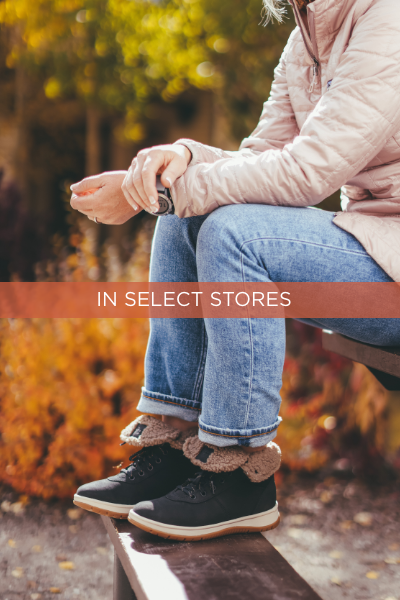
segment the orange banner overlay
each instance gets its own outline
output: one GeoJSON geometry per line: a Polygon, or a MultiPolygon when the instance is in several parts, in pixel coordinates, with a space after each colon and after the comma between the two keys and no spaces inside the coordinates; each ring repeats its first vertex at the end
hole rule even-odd
{"type": "Polygon", "coordinates": [[[396,283],[184,283],[105,283],[83,282],[45,283],[0,283],[0,318],[149,318],[262,318],[400,318],[400,286],[396,283]]]}

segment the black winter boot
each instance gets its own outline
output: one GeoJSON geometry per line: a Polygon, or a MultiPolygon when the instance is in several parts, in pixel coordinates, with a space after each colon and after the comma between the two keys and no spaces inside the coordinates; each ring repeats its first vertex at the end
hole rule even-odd
{"type": "Polygon", "coordinates": [[[91,482],[80,487],[74,497],[74,502],[77,506],[96,513],[116,518],[127,518],[130,510],[135,504],[142,501],[160,497],[172,490],[181,482],[194,474],[197,469],[182,452],[183,444],[188,435],[193,435],[193,429],[185,434],[152,417],[142,415],[121,432],[121,439],[127,444],[144,447],[128,458],[133,462],[118,474],[102,480],[91,482]]]}
{"type": "Polygon", "coordinates": [[[262,451],[251,454],[246,453],[239,447],[221,448],[202,443],[197,436],[186,440],[184,447],[185,454],[196,465],[202,464],[201,470],[163,497],[138,503],[129,513],[129,521],[140,528],[164,538],[193,541],[216,537],[231,533],[264,531],[277,527],[280,519],[276,497],[276,490],[273,474],[280,466],[280,449],[275,443],[268,444],[262,451]]]}

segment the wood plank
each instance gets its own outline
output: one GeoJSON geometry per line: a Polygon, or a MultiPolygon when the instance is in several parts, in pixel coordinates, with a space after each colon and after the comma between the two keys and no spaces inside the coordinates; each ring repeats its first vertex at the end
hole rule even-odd
{"type": "Polygon", "coordinates": [[[118,521],[102,516],[103,522],[138,600],[244,600],[260,599],[267,600],[321,600],[320,596],[311,588],[261,534],[241,534],[197,542],[177,542],[163,539],[138,529],[127,521],[118,521]]]}
{"type": "Polygon", "coordinates": [[[355,361],[384,372],[396,377],[400,377],[400,347],[380,347],[362,343],[324,329],[322,336],[322,344],[324,349],[334,352],[355,361]]]}

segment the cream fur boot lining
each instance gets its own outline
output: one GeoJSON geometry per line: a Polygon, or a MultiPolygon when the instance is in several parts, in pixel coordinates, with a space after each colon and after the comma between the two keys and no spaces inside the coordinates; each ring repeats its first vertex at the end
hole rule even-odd
{"type": "Polygon", "coordinates": [[[185,441],[190,437],[194,436],[197,432],[197,426],[194,427],[184,432],[170,426],[160,420],[148,415],[142,415],[129,424],[120,434],[120,438],[122,442],[138,447],[147,447],[169,443],[173,448],[182,450],[185,441]]]}
{"type": "Polygon", "coordinates": [[[281,451],[278,445],[273,442],[269,442],[261,451],[249,454],[238,446],[224,447],[220,447],[204,443],[196,436],[188,438],[183,446],[183,450],[186,457],[195,465],[200,467],[201,469],[217,473],[233,471],[239,468],[243,470],[250,480],[254,482],[260,482],[267,479],[279,469],[281,461],[281,451]]]}

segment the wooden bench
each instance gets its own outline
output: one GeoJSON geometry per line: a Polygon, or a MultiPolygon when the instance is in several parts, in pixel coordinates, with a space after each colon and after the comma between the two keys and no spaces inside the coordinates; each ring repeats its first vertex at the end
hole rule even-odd
{"type": "Polygon", "coordinates": [[[239,534],[198,542],[179,542],[162,539],[141,530],[124,520],[116,520],[101,516],[115,551],[113,600],[259,600],[321,600],[320,596],[312,589],[261,534],[239,534]]]}
{"type": "Polygon", "coordinates": [[[322,334],[322,344],[324,349],[330,351],[337,353],[354,361],[365,365],[385,388],[390,391],[400,391],[400,347],[380,347],[362,343],[325,329],[322,334]]]}
{"type": "MultiPolygon", "coordinates": [[[[180,542],[165,540],[143,531],[124,520],[117,520],[101,516],[115,551],[113,600],[244,600],[256,600],[321,600],[320,596],[311,588],[268,541],[261,534],[241,534],[197,542],[180,542]]],[[[330,331],[324,330],[322,339],[324,348],[367,366],[387,390],[400,391],[400,348],[378,347],[361,343],[330,331]]]]}

